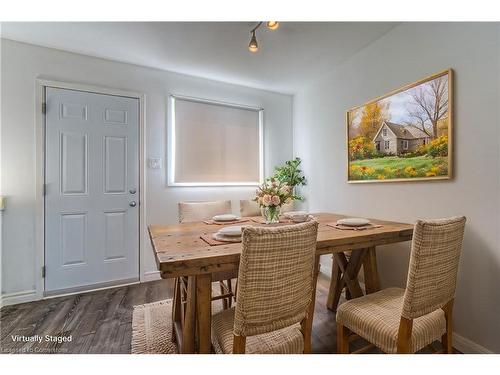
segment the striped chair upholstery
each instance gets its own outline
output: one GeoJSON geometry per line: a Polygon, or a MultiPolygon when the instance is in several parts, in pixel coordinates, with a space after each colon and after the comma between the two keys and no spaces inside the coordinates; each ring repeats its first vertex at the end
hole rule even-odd
{"type": "MultiPolygon", "coordinates": [[[[252,200],[240,200],[240,217],[260,216],[261,214],[261,209],[258,203],[252,200]]],[[[286,204],[281,207],[281,213],[289,212],[293,210],[294,206],[292,201],[291,203],[286,204]]]]}
{"type": "MultiPolygon", "coordinates": [[[[438,339],[451,340],[451,312],[455,291],[459,260],[465,224],[465,217],[453,217],[451,218],[425,221],[421,220],[417,221],[414,230],[408,277],[406,289],[390,288],[343,303],[337,310],[338,336],[344,328],[354,332],[387,353],[398,353],[398,343],[402,321],[410,325],[407,347],[409,352],[416,352],[438,339]]],[[[451,349],[451,341],[447,343],[451,349]]]]}
{"type": "Polygon", "coordinates": [[[184,223],[202,221],[211,219],[213,216],[221,214],[229,214],[232,212],[231,203],[230,199],[225,201],[215,201],[207,202],[209,201],[191,202],[181,202],[178,204],[179,212],[179,222],[184,223]]]}
{"type": "Polygon", "coordinates": [[[306,317],[307,310],[312,299],[313,285],[313,274],[318,222],[312,221],[295,225],[269,228],[255,227],[247,227],[243,229],[243,247],[240,261],[237,292],[238,300],[236,307],[214,315],[212,319],[212,341],[217,352],[232,353],[235,338],[243,338],[247,341],[245,353],[302,353],[305,348],[300,324],[306,317]]]}

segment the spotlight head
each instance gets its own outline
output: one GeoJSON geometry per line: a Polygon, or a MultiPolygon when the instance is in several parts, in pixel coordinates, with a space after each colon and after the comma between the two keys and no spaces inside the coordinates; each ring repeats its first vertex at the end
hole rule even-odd
{"type": "Polygon", "coordinates": [[[254,53],[258,51],[258,45],[255,33],[253,30],[252,35],[250,42],[248,46],[249,51],[254,53]]]}
{"type": "Polygon", "coordinates": [[[269,28],[271,30],[275,30],[279,28],[279,22],[277,21],[268,21],[267,24],[267,28],[269,28]]]}

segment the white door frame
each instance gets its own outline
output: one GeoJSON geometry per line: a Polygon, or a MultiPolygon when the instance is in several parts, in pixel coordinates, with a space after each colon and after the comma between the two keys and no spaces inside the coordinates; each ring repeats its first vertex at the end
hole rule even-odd
{"type": "Polygon", "coordinates": [[[45,113],[43,113],[43,105],[45,101],[45,88],[48,87],[127,97],[139,99],[139,203],[139,282],[145,282],[145,262],[144,258],[145,238],[147,232],[146,219],[146,202],[145,195],[146,191],[145,160],[146,151],[145,134],[146,127],[145,116],[145,94],[106,87],[90,85],[79,83],[40,79],[36,79],[35,112],[35,149],[36,177],[35,186],[36,192],[35,203],[36,207],[35,234],[35,247],[36,251],[35,262],[35,283],[37,300],[44,298],[44,278],[41,273],[45,264],[44,243],[45,245],[44,222],[45,214],[44,210],[45,156],[45,113]]]}

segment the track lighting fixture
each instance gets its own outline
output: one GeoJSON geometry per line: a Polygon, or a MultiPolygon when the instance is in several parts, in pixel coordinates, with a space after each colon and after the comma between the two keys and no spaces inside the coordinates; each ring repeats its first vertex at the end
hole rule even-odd
{"type": "MultiPolygon", "coordinates": [[[[257,29],[261,26],[263,22],[259,22],[250,32],[251,34],[251,38],[250,42],[248,46],[249,51],[254,53],[258,51],[258,45],[256,37],[256,33],[257,29]]],[[[279,28],[279,22],[277,21],[270,21],[266,22],[266,27],[271,30],[275,30],[279,28]]]]}

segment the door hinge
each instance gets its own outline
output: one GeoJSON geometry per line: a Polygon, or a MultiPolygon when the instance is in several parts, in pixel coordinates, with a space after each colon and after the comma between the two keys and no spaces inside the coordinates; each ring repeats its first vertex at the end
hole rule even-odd
{"type": "Polygon", "coordinates": [[[44,266],[46,265],[42,266],[41,272],[42,278],[45,278],[46,274],[46,266],[44,266]]]}
{"type": "Polygon", "coordinates": [[[47,185],[48,184],[44,183],[42,188],[42,192],[43,196],[46,196],[47,192],[47,185]]]}
{"type": "Polygon", "coordinates": [[[46,114],[46,111],[47,107],[46,102],[43,102],[42,105],[42,114],[46,114]]]}

